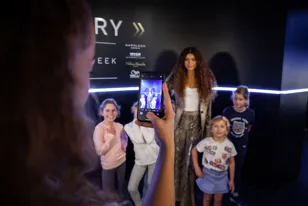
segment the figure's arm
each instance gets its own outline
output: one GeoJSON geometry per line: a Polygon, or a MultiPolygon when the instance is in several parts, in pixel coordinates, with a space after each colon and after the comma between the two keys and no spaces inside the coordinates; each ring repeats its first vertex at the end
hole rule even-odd
{"type": "Polygon", "coordinates": [[[96,127],[94,133],[93,137],[94,143],[96,150],[97,154],[100,156],[105,155],[110,149],[110,140],[104,140],[104,129],[100,127],[96,127]]]}
{"type": "Polygon", "coordinates": [[[231,153],[229,165],[230,171],[230,183],[231,181],[234,182],[235,168],[235,158],[234,158],[237,154],[237,152],[233,144],[231,144],[231,153]]]}
{"type": "Polygon", "coordinates": [[[147,128],[143,127],[140,127],[141,135],[143,139],[144,143],[149,144],[153,143],[154,141],[155,143],[155,133],[154,129],[147,128]]]}
{"type": "Polygon", "coordinates": [[[121,144],[124,151],[126,151],[127,146],[128,142],[128,138],[125,131],[124,130],[123,126],[122,128],[120,138],[121,140],[121,144]]]}
{"type": "Polygon", "coordinates": [[[252,119],[253,120],[251,120],[249,125],[248,128],[248,132],[250,132],[253,124],[255,123],[255,113],[253,110],[252,119]]]}
{"type": "MultiPolygon", "coordinates": [[[[133,144],[143,144],[145,143],[143,139],[142,138],[142,133],[140,132],[138,132],[142,129],[138,130],[136,129],[135,126],[138,127],[140,126],[128,124],[124,126],[124,130],[126,134],[126,136],[128,136],[133,144]]],[[[135,124],[134,122],[133,124],[135,124]]]]}
{"type": "MultiPolygon", "coordinates": [[[[217,83],[216,78],[212,70],[210,68],[209,71],[209,77],[208,75],[209,81],[211,88],[217,87],[217,83]]],[[[214,101],[217,96],[217,91],[212,89],[211,97],[211,101],[212,100],[214,101]]]]}
{"type": "Polygon", "coordinates": [[[228,120],[228,113],[227,115],[228,111],[228,108],[225,108],[222,113],[222,116],[226,117],[228,120]]]}
{"type": "Polygon", "coordinates": [[[198,152],[197,147],[194,147],[192,150],[192,156],[193,164],[196,175],[200,178],[204,177],[203,176],[203,173],[199,165],[198,160],[198,152]]]}
{"type": "Polygon", "coordinates": [[[206,130],[206,136],[204,137],[209,137],[210,135],[210,125],[212,117],[212,99],[209,98],[208,103],[207,111],[206,124],[205,122],[206,130]]]}
{"type": "Polygon", "coordinates": [[[230,183],[231,181],[234,185],[235,171],[235,159],[233,155],[232,157],[231,155],[229,164],[230,176],[230,183]]]}
{"type": "Polygon", "coordinates": [[[168,78],[167,76],[166,82],[167,88],[168,86],[169,95],[171,99],[171,100],[175,101],[175,94],[173,86],[173,76],[171,75],[170,74],[168,78]]]}
{"type": "Polygon", "coordinates": [[[203,174],[202,170],[199,165],[198,158],[198,152],[202,153],[203,152],[205,151],[205,147],[207,143],[207,139],[205,139],[201,141],[192,149],[192,158],[193,164],[195,171],[196,175],[200,178],[204,177],[203,176],[203,174]]]}
{"type": "Polygon", "coordinates": [[[250,132],[252,127],[252,125],[248,125],[248,132],[250,132]]]}

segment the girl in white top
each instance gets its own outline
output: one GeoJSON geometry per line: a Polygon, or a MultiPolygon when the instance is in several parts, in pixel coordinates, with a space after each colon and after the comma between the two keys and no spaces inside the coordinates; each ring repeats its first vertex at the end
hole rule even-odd
{"type": "MultiPolygon", "coordinates": [[[[144,185],[144,187],[148,188],[153,174],[155,165],[158,155],[159,151],[159,147],[155,140],[155,134],[153,128],[139,127],[141,126],[136,125],[135,121],[137,120],[137,108],[138,102],[135,102],[132,107],[132,111],[134,115],[133,121],[125,125],[124,129],[127,135],[128,135],[134,146],[135,158],[135,164],[131,173],[128,185],[128,190],[136,206],[141,206],[141,200],[140,195],[138,189],[139,184],[144,174],[147,169],[147,185],[144,185]]],[[[145,193],[142,195],[145,196],[145,193]]],[[[145,189],[142,191],[146,191],[145,189]]]]}
{"type": "Polygon", "coordinates": [[[234,190],[234,185],[235,163],[234,157],[237,153],[233,144],[227,137],[228,133],[229,122],[224,116],[218,116],[213,118],[210,125],[210,129],[212,136],[206,138],[197,144],[197,145],[192,151],[192,155],[193,163],[195,170],[197,176],[200,177],[196,180],[198,187],[199,185],[200,190],[204,192],[203,206],[209,206],[213,195],[214,195],[215,206],[220,206],[222,203],[222,198],[224,193],[228,193],[231,189],[232,193],[234,190]],[[203,163],[203,172],[198,163],[198,157],[197,152],[203,152],[202,165],[203,163]],[[230,166],[230,181],[228,178],[228,170],[230,166]]]}

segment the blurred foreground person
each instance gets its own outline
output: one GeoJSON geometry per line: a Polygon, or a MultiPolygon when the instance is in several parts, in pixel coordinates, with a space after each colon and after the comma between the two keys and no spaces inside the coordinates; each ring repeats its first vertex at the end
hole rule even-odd
{"type": "MultiPolygon", "coordinates": [[[[88,95],[89,77],[95,57],[95,37],[93,25],[93,18],[85,0],[42,0],[24,1],[18,0],[7,2],[5,9],[10,12],[2,12],[1,23],[4,29],[0,34],[0,67],[5,70],[5,78],[1,82],[1,95],[4,100],[1,113],[2,117],[1,128],[1,164],[3,168],[1,174],[1,186],[5,192],[4,199],[9,205],[38,206],[55,206],[61,205],[69,206],[118,205],[116,195],[100,192],[89,184],[84,174],[90,170],[97,160],[92,141],[85,125],[85,111],[84,106],[88,95]]],[[[156,118],[152,113],[149,117],[154,124],[160,146],[160,151],[156,167],[154,172],[152,186],[149,190],[144,200],[144,205],[174,205],[173,182],[174,165],[173,124],[174,114],[166,86],[164,86],[166,116],[163,120],[156,118]]]]}

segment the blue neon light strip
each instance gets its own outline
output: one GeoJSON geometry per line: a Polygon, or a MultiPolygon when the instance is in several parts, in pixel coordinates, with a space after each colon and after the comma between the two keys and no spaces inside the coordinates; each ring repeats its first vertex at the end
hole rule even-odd
{"type": "MultiPolygon", "coordinates": [[[[249,92],[253,93],[257,93],[272,94],[281,94],[281,91],[277,90],[273,90],[261,89],[255,89],[249,88],[249,92]]],[[[234,87],[215,87],[212,89],[219,91],[234,91],[237,89],[234,87]]]]}
{"type": "MultiPolygon", "coordinates": [[[[308,92],[308,88],[298,89],[289,90],[285,90],[281,91],[277,90],[257,89],[251,88],[250,87],[249,92],[254,93],[273,94],[279,95],[282,94],[292,94],[299,93],[308,92]]],[[[95,88],[89,89],[90,94],[91,93],[106,92],[111,92],[130,91],[138,91],[139,89],[139,87],[116,87],[114,88],[95,88]]],[[[221,91],[233,91],[237,89],[234,87],[214,87],[214,90],[221,91]]]]}
{"type": "Polygon", "coordinates": [[[97,88],[89,89],[90,94],[91,93],[104,92],[111,92],[126,91],[138,91],[139,89],[139,87],[117,87],[115,88],[97,88]]]}

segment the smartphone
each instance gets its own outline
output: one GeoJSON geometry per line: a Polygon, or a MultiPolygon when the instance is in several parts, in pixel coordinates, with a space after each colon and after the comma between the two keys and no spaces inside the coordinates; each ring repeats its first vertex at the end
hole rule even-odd
{"type": "Polygon", "coordinates": [[[137,112],[137,119],[140,121],[144,122],[148,122],[150,121],[146,116],[148,112],[152,112],[157,116],[161,118],[164,117],[164,107],[163,92],[162,87],[164,80],[164,74],[160,73],[144,72],[140,74],[139,95],[138,105],[137,112]]]}

